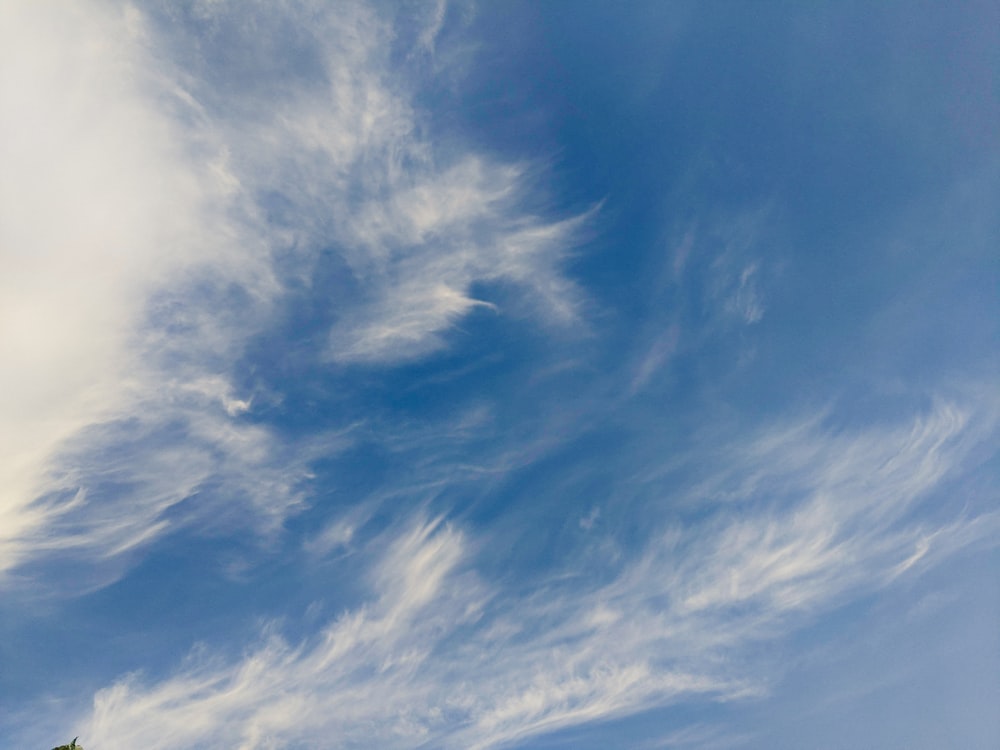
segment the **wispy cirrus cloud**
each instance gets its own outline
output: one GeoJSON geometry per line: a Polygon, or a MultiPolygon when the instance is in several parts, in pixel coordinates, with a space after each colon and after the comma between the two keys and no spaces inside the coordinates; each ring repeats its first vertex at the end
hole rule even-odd
{"type": "Polygon", "coordinates": [[[721,448],[725,457],[685,491],[690,502],[743,506],[739,515],[706,513],[685,523],[662,521],[638,554],[607,565],[600,575],[583,575],[601,560],[569,559],[558,574],[512,590],[476,571],[476,540],[452,525],[420,521],[372,544],[387,551],[372,558],[369,602],[340,616],[317,635],[295,646],[273,633],[244,658],[228,662],[200,653],[173,677],[147,684],[135,676],[98,693],[87,734],[104,747],[129,747],[141,738],[157,747],[198,746],[284,747],[334,740],[337,747],[384,746],[502,747],[540,734],[639,711],[693,696],[724,701],[763,695],[780,667],[760,660],[755,644],[777,638],[860,592],[877,590],[978,540],[990,540],[1000,521],[995,512],[983,511],[933,520],[911,511],[960,473],[995,433],[997,419],[942,402],[912,421],[835,430],[818,418],[769,427],[721,448]]]}
{"type": "Polygon", "coordinates": [[[308,643],[295,648],[275,635],[237,664],[222,664],[198,654],[181,674],[149,689],[136,682],[123,682],[98,694],[88,737],[105,747],[126,747],[146,736],[155,747],[188,746],[230,742],[238,735],[241,747],[276,747],[334,737],[339,747],[362,747],[375,741],[387,747],[407,747],[426,742],[465,747],[489,747],[559,727],[627,712],[651,697],[693,693],[729,693],[743,689],[711,678],[674,671],[656,671],[641,661],[619,663],[614,655],[598,655],[594,643],[571,644],[572,633],[527,634],[507,615],[497,618],[484,611],[497,608],[492,595],[468,569],[467,545],[459,531],[433,523],[419,524],[396,539],[372,573],[373,601],[340,617],[308,643]]]}
{"type": "Polygon", "coordinates": [[[2,236],[4,260],[0,346],[6,363],[2,392],[3,452],[0,569],[8,571],[57,547],[94,560],[144,545],[180,523],[179,503],[213,507],[225,518],[235,502],[271,530],[301,504],[308,460],[294,459],[272,431],[253,416],[253,390],[239,391],[237,369],[250,340],[271,328],[289,279],[303,279],[315,294],[337,297],[327,325],[330,345],[316,357],[337,363],[393,364],[440,349],[450,326],[474,308],[501,304],[474,297],[472,286],[497,283],[518,290],[535,311],[555,322],[573,321],[579,294],[558,266],[580,220],[550,221],[525,209],[523,170],[477,153],[436,144],[411,99],[420,84],[419,63],[444,20],[440,7],[428,15],[428,35],[407,64],[417,72],[403,76],[392,59],[393,23],[360,2],[335,9],[307,2],[276,6],[193,2],[178,6],[81,4],[70,11],[45,3],[7,3],[4,13],[2,236]],[[332,251],[351,272],[343,288],[317,290],[311,277],[321,251],[332,251]]]}

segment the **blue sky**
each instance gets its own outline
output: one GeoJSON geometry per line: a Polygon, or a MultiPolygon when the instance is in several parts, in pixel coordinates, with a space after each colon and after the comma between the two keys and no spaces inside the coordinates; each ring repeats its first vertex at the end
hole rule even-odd
{"type": "Polygon", "coordinates": [[[78,736],[88,750],[147,748],[994,748],[1000,740],[1000,453],[1000,16],[994,3],[308,3],[4,2],[0,15],[0,581],[0,745],[44,749],[78,736]]]}

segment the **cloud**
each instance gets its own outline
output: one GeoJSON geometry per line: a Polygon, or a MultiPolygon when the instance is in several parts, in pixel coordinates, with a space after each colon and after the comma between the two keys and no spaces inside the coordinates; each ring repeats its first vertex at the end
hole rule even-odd
{"type": "MultiPolygon", "coordinates": [[[[57,4],[13,2],[2,9],[2,157],[0,242],[6,250],[0,284],[0,356],[6,364],[0,391],[1,450],[6,457],[0,478],[0,571],[11,571],[59,547],[94,561],[146,545],[193,514],[173,512],[182,504],[214,508],[209,514],[232,519],[249,510],[254,530],[273,529],[301,505],[309,468],[280,437],[254,417],[254,391],[238,382],[248,343],[274,328],[290,282],[303,277],[314,293],[335,299],[325,348],[315,363],[394,364],[442,349],[448,329],[476,307],[506,313],[523,303],[557,326],[575,321],[579,294],[558,267],[581,219],[548,220],[527,210],[524,170],[435,140],[412,100],[419,87],[419,60],[403,72],[392,63],[393,27],[366,5],[192,3],[144,8],[104,3],[57,4]],[[311,275],[327,250],[337,254],[351,273],[343,288],[316,289],[311,275]],[[506,308],[471,292],[485,284],[518,290],[506,308]]],[[[429,55],[445,12],[442,5],[429,17],[424,53],[429,55]]]]}
{"type": "Polygon", "coordinates": [[[357,248],[350,253],[355,272],[365,285],[365,301],[332,331],[330,357],[339,362],[393,363],[427,354],[445,345],[440,335],[475,306],[498,310],[495,304],[469,296],[473,284],[510,284],[527,288],[533,311],[557,324],[575,321],[578,295],[572,284],[561,277],[555,265],[572,242],[584,217],[549,224],[517,215],[515,205],[519,172],[511,168],[497,169],[474,158],[420,183],[401,187],[388,201],[381,199],[364,206],[349,227],[350,242],[357,248]]]}
{"type": "Polygon", "coordinates": [[[555,730],[615,717],[697,696],[723,702],[763,695],[779,665],[763,662],[755,644],[778,638],[852,595],[889,585],[900,575],[910,574],[934,547],[944,556],[989,536],[998,524],[995,511],[935,522],[910,510],[942,488],[995,433],[996,423],[944,402],[909,422],[835,431],[816,418],[769,427],[726,446],[708,481],[691,485],[690,494],[709,504],[702,519],[683,524],[661,523],[639,554],[593,577],[580,571],[595,561],[571,560],[565,573],[513,591],[476,573],[476,549],[487,543],[439,520],[421,521],[373,540],[369,550],[386,550],[372,560],[370,601],[342,615],[296,647],[272,632],[243,658],[228,662],[198,651],[176,675],[151,684],[132,676],[98,693],[86,735],[103,748],[131,747],[141,739],[154,747],[282,747],[322,742],[336,746],[497,748],[555,730]],[[711,513],[714,503],[744,506],[738,515],[711,513]]]}
{"type": "Polygon", "coordinates": [[[59,504],[34,500],[54,493],[52,456],[89,426],[104,424],[139,409],[154,396],[170,398],[143,342],[142,320],[149,314],[148,300],[165,287],[197,275],[208,280],[222,276],[256,291],[268,283],[252,241],[245,242],[238,264],[226,253],[245,239],[221,215],[226,188],[212,171],[200,168],[187,150],[190,143],[159,107],[171,94],[163,89],[143,48],[141,30],[133,13],[77,3],[72,10],[42,3],[6,3],[2,11],[4,71],[0,104],[3,152],[1,243],[5,249],[0,294],[0,355],[6,363],[0,397],[3,454],[0,571],[8,569],[30,553],[40,529],[61,512],[59,504]]]}
{"type": "Polygon", "coordinates": [[[774,233],[768,226],[778,218],[772,205],[766,204],[760,207],[734,212],[721,212],[711,220],[706,222],[707,226],[695,238],[693,230],[689,230],[675,256],[675,279],[691,254],[691,244],[715,246],[716,253],[711,262],[708,291],[710,297],[722,313],[749,325],[759,322],[766,312],[765,295],[761,288],[761,277],[773,270],[763,265],[762,243],[773,237],[774,233]]]}
{"type": "Polygon", "coordinates": [[[680,326],[676,323],[672,323],[665,331],[657,336],[642,357],[631,380],[630,387],[630,392],[634,394],[648,384],[653,376],[665,366],[675,354],[678,347],[680,335],[680,326]]]}
{"type": "MultiPolygon", "coordinates": [[[[248,188],[264,196],[271,215],[271,239],[304,254],[332,247],[351,270],[353,287],[329,291],[347,296],[332,323],[328,353],[331,361],[389,365],[423,356],[445,345],[441,335],[472,308],[497,306],[471,296],[473,285],[505,284],[521,290],[533,313],[556,324],[575,321],[579,294],[558,268],[587,215],[554,221],[525,210],[529,196],[525,165],[503,164],[473,150],[437,144],[411,99],[420,84],[420,61],[401,69],[390,61],[398,39],[392,26],[362,3],[351,3],[334,13],[317,4],[304,3],[278,8],[265,4],[212,6],[210,32],[175,34],[173,56],[191,62],[186,71],[209,114],[223,119],[214,125],[227,148],[229,166],[248,188]],[[241,76],[235,81],[216,81],[218,68],[234,64],[211,50],[241,48],[241,76]],[[274,57],[274,48],[286,48],[303,61],[304,73],[286,71],[286,63],[274,57]],[[232,112],[247,113],[247,119],[232,121],[232,112]]],[[[441,23],[442,5],[428,20],[428,34],[441,23]]]]}
{"type": "Polygon", "coordinates": [[[727,303],[727,309],[741,317],[748,324],[759,322],[762,318],[765,310],[761,294],[758,288],[756,280],[757,270],[757,264],[753,263],[743,268],[739,275],[735,290],[727,303]]]}
{"type": "Polygon", "coordinates": [[[644,662],[616,663],[614,656],[600,656],[591,642],[574,658],[569,657],[569,644],[554,643],[544,634],[524,642],[515,621],[506,616],[482,624],[491,597],[468,570],[463,536],[452,528],[432,522],[417,524],[394,541],[372,576],[374,598],[370,603],[337,619],[307,643],[295,648],[274,634],[239,662],[226,664],[196,651],[182,673],[156,686],[144,687],[135,676],[99,693],[87,735],[92,743],[106,748],[129,747],[143,740],[155,748],[237,743],[239,747],[277,747],[299,742],[334,741],[338,747],[384,746],[406,748],[425,741],[463,747],[488,747],[550,729],[625,712],[655,696],[732,691],[732,686],[704,677],[671,671],[654,672],[644,662]]]}

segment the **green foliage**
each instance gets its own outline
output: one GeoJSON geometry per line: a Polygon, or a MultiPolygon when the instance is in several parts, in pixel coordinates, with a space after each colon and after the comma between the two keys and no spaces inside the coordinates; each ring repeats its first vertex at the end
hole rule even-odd
{"type": "Polygon", "coordinates": [[[52,750],[83,750],[83,746],[78,745],[76,741],[79,738],[74,738],[70,744],[59,746],[52,750]]]}

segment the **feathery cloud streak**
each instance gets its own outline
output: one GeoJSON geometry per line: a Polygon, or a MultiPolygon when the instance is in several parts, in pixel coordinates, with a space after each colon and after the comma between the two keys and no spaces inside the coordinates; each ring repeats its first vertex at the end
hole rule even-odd
{"type": "Polygon", "coordinates": [[[149,685],[133,677],[98,693],[88,735],[107,748],[130,747],[141,738],[157,747],[219,747],[239,737],[240,747],[292,747],[332,741],[338,747],[385,746],[499,747],[556,729],[622,715],[692,696],[729,700],[764,693],[777,666],[753,662],[749,646],[784,634],[851,594],[878,589],[909,570],[929,564],[996,531],[1000,519],[994,511],[932,523],[911,513],[995,435],[996,422],[943,402],[909,424],[834,432],[815,419],[765,430],[722,451],[729,460],[688,490],[692,498],[745,506],[739,517],[720,515],[682,525],[664,524],[639,555],[623,564],[604,583],[589,583],[573,573],[575,564],[558,580],[515,594],[475,573],[475,547],[460,530],[439,522],[417,522],[388,545],[388,552],[372,566],[370,603],[340,616],[317,636],[294,647],[274,632],[243,659],[228,663],[198,652],[176,676],[149,685]]]}

